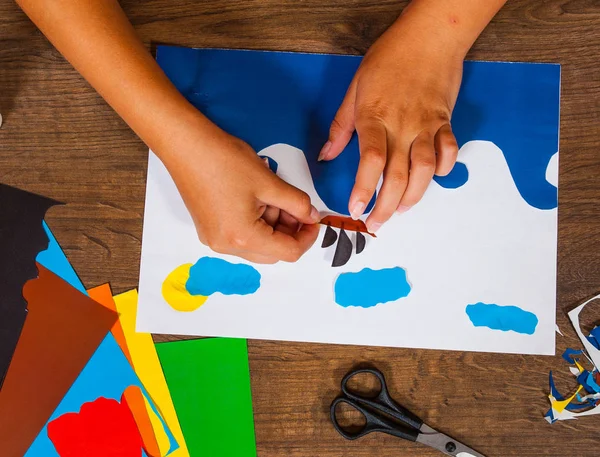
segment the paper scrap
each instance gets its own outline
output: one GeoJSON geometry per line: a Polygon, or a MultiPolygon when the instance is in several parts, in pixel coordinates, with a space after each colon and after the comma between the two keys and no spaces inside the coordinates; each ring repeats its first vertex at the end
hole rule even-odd
{"type": "Polygon", "coordinates": [[[552,408],[545,414],[545,419],[550,423],[560,420],[574,419],[585,416],[600,414],[600,377],[599,369],[600,365],[600,350],[596,347],[597,337],[599,333],[596,326],[586,338],[582,332],[579,320],[579,316],[584,307],[595,300],[600,298],[600,294],[580,305],[568,313],[571,322],[586,351],[567,348],[563,354],[563,359],[574,366],[569,367],[570,371],[576,378],[578,385],[576,391],[566,399],[559,393],[554,384],[552,373],[550,373],[550,391],[549,398],[552,408]],[[595,367],[590,371],[586,370],[577,360],[578,355],[587,357],[595,367]],[[582,391],[586,395],[581,395],[582,391]]]}
{"type": "Polygon", "coordinates": [[[67,413],[55,419],[48,424],[47,431],[48,436],[59,456],[64,457],[78,456],[95,457],[128,457],[141,456],[142,446],[142,439],[132,413],[123,395],[121,402],[114,399],[108,399],[101,397],[91,402],[84,403],[78,412],[67,413]]]}
{"type": "Polygon", "coordinates": [[[70,284],[84,294],[86,293],[85,289],[79,278],[63,252],[54,235],[51,231],[46,222],[43,222],[43,227],[49,239],[48,247],[45,251],[41,251],[37,256],[36,261],[70,284]]]}
{"type": "MultiPolygon", "coordinates": [[[[135,371],[151,398],[155,403],[179,445],[178,449],[168,455],[175,457],[190,457],[173,403],[156,351],[152,337],[149,333],[138,333],[135,329],[138,301],[137,289],[114,296],[114,303],[119,315],[119,321],[123,331],[126,344],[130,355],[130,359],[135,371]]],[[[169,448],[169,443],[163,439],[159,444],[161,455],[165,455],[169,448]]]]}
{"type": "Polygon", "coordinates": [[[139,387],[135,386],[128,386],[124,391],[122,398],[127,405],[132,414],[142,441],[142,446],[146,453],[153,457],[161,457],[168,452],[169,446],[168,437],[165,432],[159,417],[154,415],[152,409],[146,401],[145,396],[139,387]],[[165,453],[161,452],[159,440],[166,440],[167,444],[167,449],[165,453]]]}
{"type": "Polygon", "coordinates": [[[44,216],[48,209],[59,202],[0,183],[0,344],[0,389],[14,352],[27,315],[27,304],[22,294],[23,287],[27,281],[37,277],[38,273],[36,268],[35,259],[39,252],[47,248],[49,241],[42,224],[44,216]]]}
{"type": "Polygon", "coordinates": [[[332,263],[332,267],[340,267],[346,264],[350,258],[353,250],[352,242],[343,228],[340,229],[339,237],[332,263]]]}
{"type": "Polygon", "coordinates": [[[117,314],[100,305],[68,284],[52,272],[38,264],[39,277],[28,282],[23,289],[24,296],[28,303],[29,313],[0,394],[0,442],[2,446],[2,455],[6,457],[22,457],[35,438],[105,337],[117,318],[117,314]]]}
{"type": "MultiPolygon", "coordinates": [[[[114,312],[118,313],[117,308],[113,299],[113,296],[110,284],[107,283],[87,290],[88,295],[102,305],[114,312]]],[[[130,363],[133,364],[129,351],[122,326],[121,318],[119,318],[111,328],[111,333],[119,345],[119,346],[130,363]]]]}
{"type": "Polygon", "coordinates": [[[321,246],[322,248],[326,248],[332,246],[337,240],[338,236],[336,232],[331,227],[331,225],[327,225],[321,246]]]}
{"type": "Polygon", "coordinates": [[[256,451],[248,359],[246,340],[240,339],[209,338],[155,344],[156,348],[187,444],[190,455],[209,456],[256,457],[256,451]]]}
{"type": "Polygon", "coordinates": [[[595,300],[600,299],[600,294],[596,295],[598,296],[593,297],[571,311],[568,314],[572,324],[574,327],[576,332],[583,344],[583,345],[596,368],[600,368],[600,350],[595,347],[584,335],[579,324],[579,315],[585,306],[595,300]]]}

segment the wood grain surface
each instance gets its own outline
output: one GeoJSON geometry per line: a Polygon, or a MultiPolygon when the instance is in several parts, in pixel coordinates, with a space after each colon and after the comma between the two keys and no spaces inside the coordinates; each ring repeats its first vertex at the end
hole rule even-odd
{"type": "MultiPolygon", "coordinates": [[[[386,436],[374,436],[348,443],[337,435],[328,421],[328,406],[338,391],[340,378],[354,365],[369,362],[386,372],[393,395],[429,423],[489,456],[596,456],[600,442],[600,416],[549,425],[542,418],[547,409],[548,371],[555,370],[559,389],[568,390],[574,385],[565,362],[558,356],[544,357],[249,341],[258,452],[260,457],[409,456],[438,456],[433,450],[386,436]]],[[[87,287],[110,281],[116,293],[137,286],[148,149],[31,24],[11,0],[0,2],[0,112],[5,117],[0,133],[0,181],[57,199],[67,204],[50,210],[47,220],[87,287]]],[[[561,136],[557,321],[565,336],[557,338],[557,353],[580,344],[564,313],[600,289],[600,0],[515,0],[508,3],[476,43],[468,58],[483,60],[554,62],[562,63],[561,136]]],[[[123,0],[123,6],[146,44],[164,43],[193,46],[362,54],[398,15],[406,2],[379,0],[318,1],[314,0],[123,0]]]]}

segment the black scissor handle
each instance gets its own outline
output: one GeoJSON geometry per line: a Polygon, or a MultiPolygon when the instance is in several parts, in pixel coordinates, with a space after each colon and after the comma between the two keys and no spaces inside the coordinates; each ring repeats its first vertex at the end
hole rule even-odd
{"type": "Polygon", "coordinates": [[[351,440],[355,440],[373,432],[380,432],[385,433],[414,442],[419,435],[418,430],[402,426],[391,421],[382,416],[372,413],[355,401],[351,399],[342,396],[335,399],[332,403],[330,410],[331,420],[337,432],[346,439],[351,440]],[[358,411],[365,417],[366,424],[360,429],[356,431],[351,431],[341,426],[338,421],[336,415],[336,408],[340,403],[344,403],[358,411]]]}
{"type": "Polygon", "coordinates": [[[382,372],[375,368],[364,368],[349,372],[343,379],[341,383],[341,388],[344,395],[349,399],[353,400],[369,407],[375,410],[380,410],[398,420],[405,423],[418,431],[423,423],[421,419],[400,405],[394,400],[390,396],[384,376],[382,372]],[[381,389],[377,396],[371,398],[365,397],[348,389],[347,384],[353,377],[362,373],[366,373],[377,377],[381,385],[381,389]]]}

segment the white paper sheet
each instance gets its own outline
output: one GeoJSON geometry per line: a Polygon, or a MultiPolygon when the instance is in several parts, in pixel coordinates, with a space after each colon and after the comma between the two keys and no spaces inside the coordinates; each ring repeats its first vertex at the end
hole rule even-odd
{"type": "MultiPolygon", "coordinates": [[[[352,344],[538,354],[554,354],[555,329],[557,209],[541,210],[527,204],[516,188],[502,151],[491,142],[471,141],[461,148],[459,159],[469,170],[469,180],[458,189],[445,189],[433,181],[422,201],[408,212],[395,216],[372,238],[368,236],[366,249],[341,268],[331,268],[331,251],[320,248],[324,227],[312,249],[295,264],[253,265],[261,274],[260,288],[251,295],[211,295],[201,307],[191,312],[177,311],[167,304],[161,293],[162,283],[173,270],[183,264],[192,264],[204,256],[219,257],[235,263],[249,263],[239,259],[214,253],[199,242],[191,219],[166,169],[154,154],[150,152],[140,277],[138,331],[148,332],[352,344]],[[407,297],[368,308],[339,306],[334,299],[334,283],[340,273],[360,271],[364,268],[403,267],[412,289],[407,297]],[[539,321],[533,335],[474,326],[465,311],[467,305],[480,302],[505,306],[512,305],[534,314],[539,321]]],[[[305,160],[302,151],[288,145],[277,144],[258,152],[276,159],[279,173],[298,185],[306,186],[306,179],[296,177],[297,163],[305,160]]],[[[558,182],[556,156],[550,161],[546,179],[558,182]]]]}

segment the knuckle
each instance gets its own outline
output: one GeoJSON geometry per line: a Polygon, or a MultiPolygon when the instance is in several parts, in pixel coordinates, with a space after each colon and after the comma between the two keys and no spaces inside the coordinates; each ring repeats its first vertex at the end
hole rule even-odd
{"type": "Polygon", "coordinates": [[[420,170],[428,172],[434,172],[436,167],[436,162],[434,157],[430,155],[426,155],[424,156],[420,156],[413,159],[411,163],[411,167],[420,169],[420,170]]]}
{"type": "Polygon", "coordinates": [[[247,236],[240,235],[240,233],[236,231],[224,231],[212,239],[211,242],[210,247],[214,250],[221,253],[226,253],[234,249],[242,249],[246,247],[248,243],[248,239],[247,236]]]}
{"type": "Polygon", "coordinates": [[[381,168],[385,166],[387,158],[385,152],[378,148],[374,147],[366,147],[362,152],[361,157],[365,162],[367,164],[374,167],[381,168]]]}
{"type": "Polygon", "coordinates": [[[333,136],[339,135],[339,134],[344,132],[345,129],[337,117],[333,119],[333,120],[330,127],[330,135],[333,136]]]}
{"type": "Polygon", "coordinates": [[[451,115],[449,109],[440,107],[426,111],[425,119],[431,123],[438,124],[438,128],[445,124],[449,122],[451,115]]]}
{"type": "Polygon", "coordinates": [[[229,239],[229,245],[237,249],[245,249],[248,245],[248,237],[246,236],[241,236],[238,234],[233,234],[229,239]]]}
{"type": "Polygon", "coordinates": [[[311,200],[309,195],[304,192],[300,192],[298,196],[298,200],[297,203],[299,208],[303,213],[310,214],[311,208],[311,200]]]}
{"type": "Polygon", "coordinates": [[[390,111],[388,105],[381,101],[372,101],[374,102],[365,103],[361,104],[357,109],[356,113],[357,117],[357,122],[366,121],[370,121],[375,120],[382,121],[388,117],[390,111]]]}
{"type": "Polygon", "coordinates": [[[386,179],[391,186],[396,187],[405,187],[408,182],[408,175],[405,171],[401,170],[390,170],[386,177],[386,179]]]}
{"type": "Polygon", "coordinates": [[[299,246],[295,245],[289,248],[286,252],[285,259],[282,259],[288,262],[294,262],[298,261],[301,257],[303,253],[301,248],[299,246]]]}
{"type": "Polygon", "coordinates": [[[454,137],[452,136],[445,136],[442,141],[442,145],[446,152],[454,154],[458,154],[458,145],[454,137]]]}

